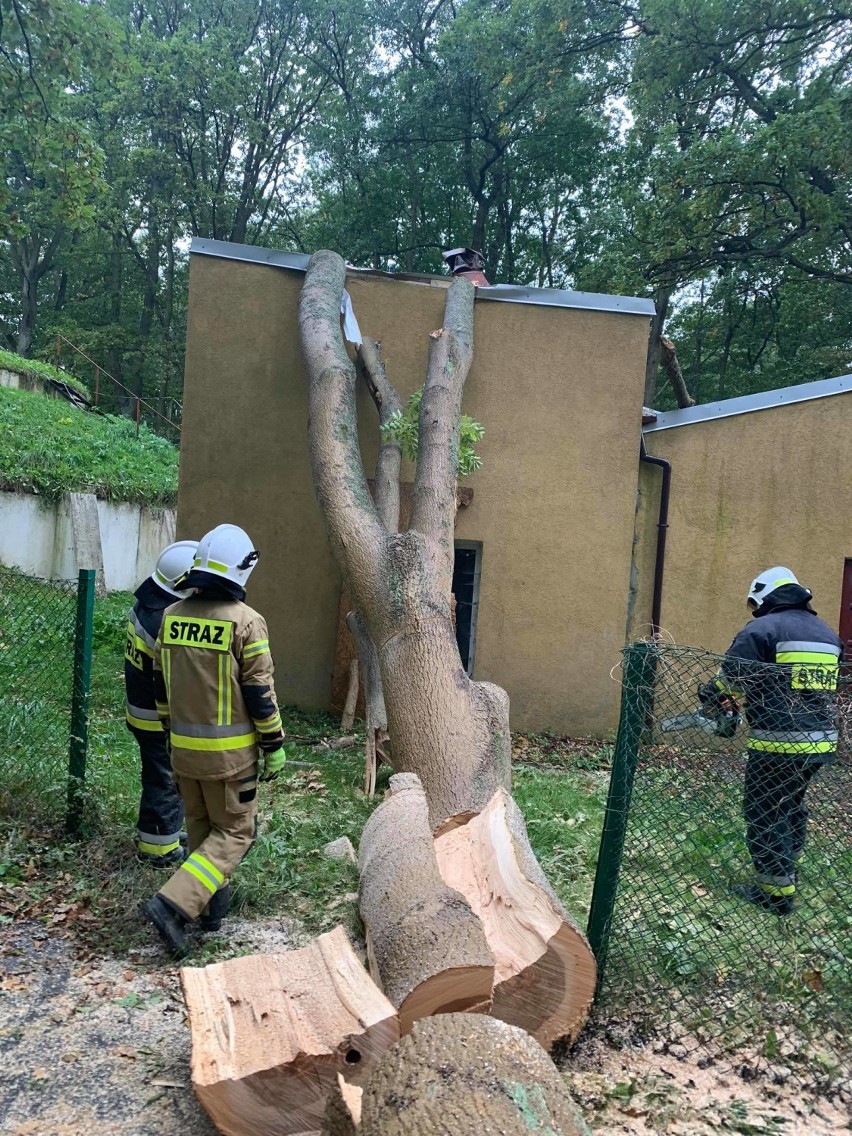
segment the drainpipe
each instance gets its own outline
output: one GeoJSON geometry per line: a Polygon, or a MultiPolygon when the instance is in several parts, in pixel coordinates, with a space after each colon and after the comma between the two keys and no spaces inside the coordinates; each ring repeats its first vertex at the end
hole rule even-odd
{"type": "Polygon", "coordinates": [[[663,582],[671,480],[671,462],[647,453],[643,434],[640,445],[640,461],[652,465],[659,466],[663,472],[658,515],[656,556],[655,561],[652,607],[652,630],[655,638],[660,634],[660,625],[663,582]]]}

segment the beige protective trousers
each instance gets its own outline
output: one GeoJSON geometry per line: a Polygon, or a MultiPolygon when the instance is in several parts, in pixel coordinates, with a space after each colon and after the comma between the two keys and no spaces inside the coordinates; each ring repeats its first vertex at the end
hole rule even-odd
{"type": "Polygon", "coordinates": [[[221,780],[200,780],[175,774],[175,780],[184,804],[189,854],[185,861],[160,890],[159,894],[176,906],[189,919],[195,919],[202,914],[216,891],[226,885],[232,873],[252,845],[256,832],[258,766],[256,762],[233,779],[221,780]]]}

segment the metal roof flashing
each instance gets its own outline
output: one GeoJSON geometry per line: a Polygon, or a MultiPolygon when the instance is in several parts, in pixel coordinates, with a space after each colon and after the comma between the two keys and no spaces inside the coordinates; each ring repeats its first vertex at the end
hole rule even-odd
{"type": "Polygon", "coordinates": [[[667,412],[657,412],[656,421],[643,427],[643,433],[648,434],[655,432],[799,403],[828,397],[852,391],[852,374],[754,394],[690,407],[667,412]]]}
{"type": "MultiPolygon", "coordinates": [[[[642,316],[649,319],[654,315],[654,303],[648,299],[564,290],[508,285],[496,285],[478,289],[476,299],[482,300],[600,311],[642,316]]],[[[229,259],[304,272],[311,257],[305,254],[293,253],[242,244],[193,237],[189,254],[229,259]]],[[[450,278],[411,274],[399,274],[350,267],[348,271],[358,274],[410,283],[447,286],[451,283],[450,278]]]]}

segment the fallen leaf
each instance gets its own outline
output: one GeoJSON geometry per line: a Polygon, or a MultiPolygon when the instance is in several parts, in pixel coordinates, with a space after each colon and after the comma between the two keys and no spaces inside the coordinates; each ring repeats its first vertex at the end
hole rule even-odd
{"type": "Polygon", "coordinates": [[[821,970],[816,970],[804,972],[802,976],[805,985],[815,992],[821,992],[825,989],[821,970]]]}
{"type": "Polygon", "coordinates": [[[138,1057],[138,1052],[134,1047],[127,1045],[121,1045],[110,1051],[112,1056],[121,1057],[136,1060],[138,1057]]]}

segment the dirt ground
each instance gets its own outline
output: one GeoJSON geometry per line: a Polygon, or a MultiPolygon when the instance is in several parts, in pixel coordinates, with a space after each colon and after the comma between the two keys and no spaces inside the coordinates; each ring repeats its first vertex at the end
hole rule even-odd
{"type": "MultiPolygon", "coordinates": [[[[69,934],[33,921],[4,925],[0,942],[0,1132],[11,1136],[215,1136],[215,1130],[194,1099],[189,1080],[190,1040],[177,971],[153,943],[122,958],[81,947],[69,934]]],[[[568,1059],[566,1070],[592,1131],[603,1136],[644,1136],[648,1133],[699,1136],[721,1133],[852,1136],[848,1113],[852,1097],[845,1093],[830,1102],[814,1100],[789,1087],[744,1080],[728,1069],[700,1068],[694,1058],[653,1052],[653,1047],[615,1049],[593,1030],[568,1059]]],[[[230,940],[243,951],[284,950],[305,944],[308,938],[297,923],[235,921],[231,921],[230,940]]]]}

